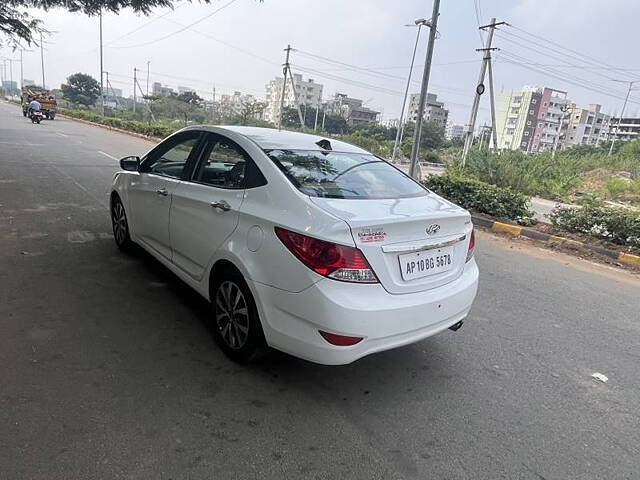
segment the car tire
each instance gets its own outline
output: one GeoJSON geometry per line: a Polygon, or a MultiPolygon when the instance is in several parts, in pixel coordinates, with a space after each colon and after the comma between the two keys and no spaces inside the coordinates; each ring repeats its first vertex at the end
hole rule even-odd
{"type": "Polygon", "coordinates": [[[114,195],[111,202],[111,216],[113,233],[116,244],[122,251],[130,252],[133,246],[133,243],[130,237],[129,227],[125,209],[119,196],[118,195],[114,195]]]}
{"type": "Polygon", "coordinates": [[[265,344],[263,331],[253,296],[240,272],[228,269],[216,273],[210,288],[211,310],[214,336],[219,346],[230,359],[238,363],[246,363],[252,360],[265,344]]]}
{"type": "Polygon", "coordinates": [[[55,114],[50,114],[49,118],[50,120],[54,120],[55,118],[55,114]]]}

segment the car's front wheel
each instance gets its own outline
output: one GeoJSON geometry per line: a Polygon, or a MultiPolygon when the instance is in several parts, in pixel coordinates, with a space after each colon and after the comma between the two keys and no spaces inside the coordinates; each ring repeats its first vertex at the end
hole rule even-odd
{"type": "Polygon", "coordinates": [[[114,195],[111,204],[111,215],[114,238],[117,245],[122,251],[128,251],[131,249],[133,242],[131,241],[126,213],[120,197],[118,195],[114,195]]]}
{"type": "Polygon", "coordinates": [[[211,307],[214,324],[214,333],[217,343],[228,357],[237,362],[246,362],[252,359],[264,342],[262,330],[256,306],[252,294],[241,275],[237,272],[231,271],[224,271],[217,274],[211,289],[211,307]]]}

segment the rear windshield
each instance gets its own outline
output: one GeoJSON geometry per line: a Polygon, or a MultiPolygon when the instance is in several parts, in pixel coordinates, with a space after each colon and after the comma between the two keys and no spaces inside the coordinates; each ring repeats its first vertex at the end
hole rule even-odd
{"type": "Polygon", "coordinates": [[[382,199],[415,197],[427,195],[426,189],[385,161],[371,154],[348,153],[317,151],[268,150],[267,154],[300,191],[311,196],[329,198],[360,199],[382,199]]]}

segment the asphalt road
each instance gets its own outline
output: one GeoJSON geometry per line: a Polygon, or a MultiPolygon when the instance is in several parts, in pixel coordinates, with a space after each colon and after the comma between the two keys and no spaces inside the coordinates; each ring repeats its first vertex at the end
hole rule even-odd
{"type": "Polygon", "coordinates": [[[344,367],[320,367],[273,351],[258,363],[243,367],[229,362],[212,342],[205,303],[147,255],[121,255],[111,237],[106,198],[117,157],[144,152],[148,142],[62,119],[31,125],[13,105],[0,104],[0,479],[389,479],[640,479],[640,280],[629,273],[480,233],[476,255],[482,272],[479,296],[466,325],[456,333],[449,331],[415,345],[369,357],[344,367]],[[606,384],[590,378],[595,371],[608,376],[606,384]]]}

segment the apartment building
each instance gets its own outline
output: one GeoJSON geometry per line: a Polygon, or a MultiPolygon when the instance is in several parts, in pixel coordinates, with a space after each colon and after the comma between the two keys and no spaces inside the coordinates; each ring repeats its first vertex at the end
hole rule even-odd
{"type": "Polygon", "coordinates": [[[379,112],[362,105],[364,100],[352,98],[345,94],[341,93],[336,93],[333,98],[327,101],[324,106],[325,113],[340,116],[345,119],[349,126],[356,127],[377,123],[379,112]]]}
{"type": "Polygon", "coordinates": [[[496,125],[498,144],[500,150],[518,149],[527,152],[539,152],[551,150],[559,134],[561,119],[565,114],[569,101],[566,97],[566,92],[546,87],[535,87],[525,86],[521,91],[511,92],[501,95],[496,115],[496,125]]]}
{"type": "MultiPolygon", "coordinates": [[[[293,74],[293,82],[295,85],[295,94],[292,88],[290,79],[288,78],[285,88],[284,99],[284,107],[296,107],[296,94],[299,105],[304,105],[318,109],[322,102],[322,95],[323,85],[317,83],[312,79],[304,80],[300,74],[293,74]]],[[[277,77],[266,84],[266,100],[267,106],[265,110],[265,119],[274,123],[278,121],[280,110],[280,104],[283,87],[283,77],[277,77]]]]}
{"type": "MultiPolygon", "coordinates": [[[[443,102],[438,102],[436,94],[428,93],[425,105],[425,109],[423,117],[424,120],[433,122],[437,124],[442,128],[445,129],[447,125],[449,113],[443,102]]],[[[418,115],[418,110],[420,99],[420,93],[410,94],[407,117],[406,122],[416,122],[418,115]]]]}
{"type": "MultiPolygon", "coordinates": [[[[239,91],[236,91],[232,94],[222,94],[215,105],[216,113],[216,118],[223,121],[242,114],[244,108],[248,105],[254,104],[257,100],[252,94],[244,94],[239,91]]],[[[257,111],[253,111],[250,117],[257,119],[261,119],[263,115],[263,112],[257,111]]]]}
{"type": "Polygon", "coordinates": [[[456,138],[463,138],[465,133],[464,126],[465,125],[448,122],[445,131],[445,137],[449,140],[456,138]]]}
{"type": "Polygon", "coordinates": [[[154,82],[152,85],[152,91],[153,95],[160,96],[169,96],[173,94],[174,92],[173,88],[164,86],[159,82],[154,82]]]}
{"type": "Polygon", "coordinates": [[[616,138],[616,140],[634,140],[640,138],[640,118],[636,117],[610,117],[610,125],[608,135],[608,139],[616,138]]]}
{"type": "Polygon", "coordinates": [[[596,146],[601,142],[607,140],[609,134],[611,118],[610,116],[601,112],[601,105],[597,104],[591,104],[583,108],[577,107],[574,103],[568,107],[563,124],[561,139],[561,147],[565,148],[576,145],[589,145],[596,146]]]}

